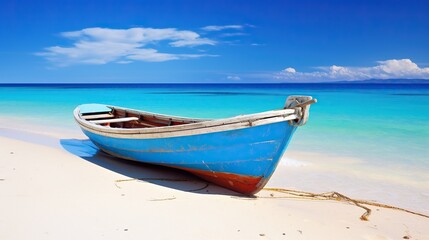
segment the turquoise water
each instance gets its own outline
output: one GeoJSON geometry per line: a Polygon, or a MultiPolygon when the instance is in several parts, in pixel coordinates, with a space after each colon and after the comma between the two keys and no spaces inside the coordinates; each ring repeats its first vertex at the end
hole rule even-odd
{"type": "Polygon", "coordinates": [[[77,105],[85,103],[102,103],[182,116],[205,118],[219,118],[282,108],[287,95],[311,95],[320,101],[311,107],[311,114],[308,124],[298,130],[290,146],[290,150],[326,153],[363,159],[368,165],[375,166],[401,168],[406,169],[410,167],[429,172],[429,85],[395,85],[373,84],[366,85],[328,84],[230,85],[218,84],[220,85],[30,85],[24,86],[0,85],[0,118],[17,117],[32,122],[65,128],[76,127],[71,113],[77,105]]]}

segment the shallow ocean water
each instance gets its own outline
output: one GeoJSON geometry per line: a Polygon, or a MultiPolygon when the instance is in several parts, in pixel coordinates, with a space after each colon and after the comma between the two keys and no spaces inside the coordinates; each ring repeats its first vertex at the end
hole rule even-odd
{"type": "Polygon", "coordinates": [[[310,95],[318,99],[318,103],[312,106],[308,123],[296,132],[287,151],[311,152],[334,156],[330,159],[357,159],[359,164],[339,161],[328,162],[314,157],[309,162],[325,161],[327,166],[336,167],[340,165],[346,171],[360,170],[375,173],[378,177],[384,174],[391,178],[402,178],[405,182],[410,181],[422,186],[428,184],[429,160],[429,85],[379,84],[237,84],[172,84],[168,85],[146,84],[106,84],[102,85],[74,84],[55,84],[53,85],[0,85],[0,117],[19,118],[23,123],[45,125],[53,128],[78,129],[72,117],[72,111],[77,105],[85,103],[102,103],[173,115],[203,118],[221,118],[282,108],[288,95],[310,95]]]}

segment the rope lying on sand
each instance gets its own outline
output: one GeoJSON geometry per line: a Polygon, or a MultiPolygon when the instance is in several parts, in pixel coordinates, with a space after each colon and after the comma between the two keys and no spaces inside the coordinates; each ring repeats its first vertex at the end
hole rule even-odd
{"type": "Polygon", "coordinates": [[[368,219],[372,211],[373,210],[363,205],[367,205],[379,207],[391,209],[403,211],[412,214],[424,217],[429,218],[429,216],[424,214],[397,207],[385,204],[383,204],[371,201],[353,199],[342,194],[337,192],[315,193],[294,190],[279,188],[263,188],[263,190],[269,191],[273,191],[291,195],[290,197],[274,197],[272,194],[271,197],[258,197],[261,198],[297,198],[313,200],[331,200],[351,203],[367,211],[361,215],[360,219],[364,221],[368,221],[368,219]]]}
{"type": "MultiPolygon", "coordinates": [[[[302,191],[286,189],[282,188],[262,188],[266,191],[279,192],[290,196],[276,196],[272,195],[269,197],[265,197],[259,196],[256,198],[295,198],[313,200],[330,200],[342,202],[346,202],[351,203],[358,207],[362,208],[366,211],[361,215],[360,219],[367,222],[372,211],[371,209],[363,205],[367,205],[385,208],[403,211],[412,214],[424,217],[429,219],[429,216],[424,214],[393,206],[365,200],[361,200],[353,199],[342,194],[337,192],[314,193],[302,191]]],[[[171,178],[131,178],[129,179],[124,179],[116,180],[115,183],[116,187],[121,188],[117,183],[124,182],[141,180],[142,181],[160,181],[183,182],[202,182],[198,180],[185,179],[171,178]]],[[[208,187],[210,183],[206,182],[204,186],[200,188],[196,189],[188,190],[186,191],[192,192],[196,192],[204,189],[208,187]]]]}

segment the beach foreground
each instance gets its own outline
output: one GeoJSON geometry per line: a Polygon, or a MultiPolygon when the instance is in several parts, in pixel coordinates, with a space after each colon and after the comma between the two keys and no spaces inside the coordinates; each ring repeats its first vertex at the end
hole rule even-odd
{"type": "MultiPolygon", "coordinates": [[[[78,238],[107,239],[116,239],[120,238],[135,239],[149,238],[154,239],[352,239],[429,239],[429,219],[396,210],[373,207],[369,221],[363,221],[359,219],[364,210],[350,204],[334,201],[316,201],[300,199],[281,198],[281,193],[263,190],[254,198],[245,197],[230,191],[205,182],[183,172],[170,169],[118,160],[97,151],[85,137],[63,139],[22,132],[11,132],[3,128],[0,140],[0,211],[3,215],[0,219],[0,239],[74,239],[78,238]]],[[[275,172],[273,179],[278,178],[275,172]]]]}

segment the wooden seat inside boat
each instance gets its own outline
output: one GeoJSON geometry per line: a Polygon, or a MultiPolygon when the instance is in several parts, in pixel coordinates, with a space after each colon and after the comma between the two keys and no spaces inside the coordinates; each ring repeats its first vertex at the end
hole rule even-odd
{"type": "Polygon", "coordinates": [[[82,115],[82,118],[86,120],[92,120],[101,119],[114,118],[115,116],[111,113],[104,113],[102,114],[94,114],[86,115],[82,115]]]}
{"type": "Polygon", "coordinates": [[[109,119],[95,120],[89,121],[92,123],[98,124],[111,123],[116,123],[123,122],[136,121],[140,119],[136,117],[125,117],[123,118],[115,118],[109,119]]]}
{"type": "Polygon", "coordinates": [[[80,110],[80,112],[82,119],[89,120],[103,119],[114,118],[115,116],[112,109],[100,104],[87,104],[83,106],[82,106],[80,110]]]}
{"type": "Polygon", "coordinates": [[[127,109],[114,108],[108,107],[104,105],[94,104],[85,105],[85,108],[80,111],[81,118],[90,122],[96,124],[104,126],[108,126],[112,128],[148,128],[168,126],[179,125],[198,122],[192,119],[182,119],[166,116],[156,114],[144,113],[137,112],[127,109]]]}

